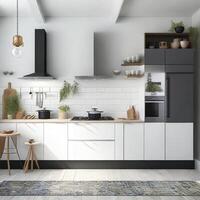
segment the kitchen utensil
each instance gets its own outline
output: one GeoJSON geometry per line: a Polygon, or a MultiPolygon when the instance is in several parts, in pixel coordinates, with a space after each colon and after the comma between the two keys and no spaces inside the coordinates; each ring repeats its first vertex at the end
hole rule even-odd
{"type": "Polygon", "coordinates": [[[37,107],[42,108],[43,106],[44,93],[42,92],[36,92],[36,106],[39,106],[37,107]]]}
{"type": "Polygon", "coordinates": [[[134,107],[135,106],[129,106],[129,109],[127,111],[127,118],[130,120],[135,120],[136,118],[136,111],[134,107]]]}
{"type": "Polygon", "coordinates": [[[114,70],[112,71],[114,75],[120,75],[121,74],[121,70],[114,70]]]}
{"type": "Polygon", "coordinates": [[[41,119],[50,119],[50,112],[52,111],[48,110],[46,110],[45,108],[41,110],[36,111],[38,112],[38,118],[41,119]]]}
{"type": "Polygon", "coordinates": [[[184,41],[180,41],[180,44],[181,48],[185,48],[183,49],[188,48],[189,44],[189,41],[187,40],[182,40],[184,41]]]}
{"type": "Polygon", "coordinates": [[[16,119],[23,119],[23,118],[25,114],[23,111],[18,111],[16,114],[16,119]]]}
{"type": "Polygon", "coordinates": [[[7,117],[7,108],[8,100],[10,96],[15,96],[17,95],[17,91],[16,90],[11,88],[11,82],[8,83],[8,88],[4,90],[3,97],[3,108],[2,117],[3,119],[7,119],[8,115],[7,117]]]}
{"type": "Polygon", "coordinates": [[[91,120],[99,120],[101,117],[101,113],[104,111],[99,111],[98,108],[93,107],[91,111],[87,111],[88,115],[88,119],[91,120]]]}

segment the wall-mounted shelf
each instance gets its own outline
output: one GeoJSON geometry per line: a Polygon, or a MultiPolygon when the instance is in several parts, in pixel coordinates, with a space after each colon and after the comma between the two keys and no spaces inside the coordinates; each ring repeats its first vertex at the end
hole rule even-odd
{"type": "Polygon", "coordinates": [[[122,64],[120,65],[126,67],[133,66],[141,66],[145,64],[141,62],[137,63],[132,63],[122,64]]]}

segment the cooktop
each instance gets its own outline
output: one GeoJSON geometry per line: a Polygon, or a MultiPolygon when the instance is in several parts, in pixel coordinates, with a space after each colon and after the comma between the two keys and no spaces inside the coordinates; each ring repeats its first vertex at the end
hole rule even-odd
{"type": "MultiPolygon", "coordinates": [[[[71,119],[73,120],[93,120],[88,118],[89,117],[83,116],[76,116],[71,119]]],[[[109,116],[103,116],[99,119],[97,119],[98,121],[101,120],[114,120],[114,118],[109,116]]]]}

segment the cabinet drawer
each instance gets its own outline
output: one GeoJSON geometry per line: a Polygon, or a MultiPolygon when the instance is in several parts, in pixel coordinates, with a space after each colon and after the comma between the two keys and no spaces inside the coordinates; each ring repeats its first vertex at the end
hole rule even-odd
{"type": "Polygon", "coordinates": [[[71,140],[114,140],[114,124],[112,123],[70,123],[68,126],[68,139],[71,140]]]}
{"type": "Polygon", "coordinates": [[[145,49],[145,65],[164,65],[165,63],[165,50],[163,49],[145,49]]]}
{"type": "Polygon", "coordinates": [[[193,49],[167,49],[166,52],[166,64],[169,65],[193,65],[194,61],[194,53],[193,49]]]}
{"type": "Polygon", "coordinates": [[[68,147],[68,159],[71,160],[114,160],[114,141],[69,141],[68,147]]]}

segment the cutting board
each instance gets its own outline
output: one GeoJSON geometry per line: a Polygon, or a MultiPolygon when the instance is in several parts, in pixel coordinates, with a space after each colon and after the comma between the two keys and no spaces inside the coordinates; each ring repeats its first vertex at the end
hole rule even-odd
{"type": "Polygon", "coordinates": [[[3,104],[1,105],[3,105],[2,112],[2,117],[3,119],[7,119],[7,111],[8,97],[12,96],[16,96],[17,95],[17,91],[11,87],[11,83],[9,81],[8,86],[9,87],[5,89],[3,95],[2,100],[3,104]]]}
{"type": "Polygon", "coordinates": [[[4,151],[5,141],[5,137],[1,137],[0,140],[0,160],[2,157],[2,155],[4,151]]]}

